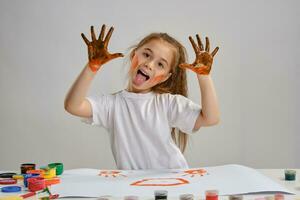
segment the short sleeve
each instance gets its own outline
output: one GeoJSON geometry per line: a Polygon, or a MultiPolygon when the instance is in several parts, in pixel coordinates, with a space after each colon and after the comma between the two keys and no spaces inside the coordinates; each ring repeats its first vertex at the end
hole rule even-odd
{"type": "Polygon", "coordinates": [[[111,111],[112,99],[109,95],[102,94],[97,96],[90,96],[85,98],[90,102],[92,109],[92,117],[90,118],[84,118],[82,121],[92,125],[96,125],[109,129],[111,111]]]}
{"type": "Polygon", "coordinates": [[[175,127],[184,132],[188,134],[189,134],[193,133],[193,129],[195,125],[195,123],[201,111],[201,106],[195,103],[189,99],[181,95],[171,95],[170,93],[169,98],[169,103],[168,116],[171,127],[175,127]]]}

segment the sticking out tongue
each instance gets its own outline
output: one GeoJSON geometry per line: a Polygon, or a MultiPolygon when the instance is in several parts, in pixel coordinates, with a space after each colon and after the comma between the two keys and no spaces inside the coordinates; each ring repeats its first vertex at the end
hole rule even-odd
{"type": "Polygon", "coordinates": [[[143,75],[139,73],[138,72],[133,81],[134,84],[138,86],[142,84],[146,81],[146,77],[143,75]]]}

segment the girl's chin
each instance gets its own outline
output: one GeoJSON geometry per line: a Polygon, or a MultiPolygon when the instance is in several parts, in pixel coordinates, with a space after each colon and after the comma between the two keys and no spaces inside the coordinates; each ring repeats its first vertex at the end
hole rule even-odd
{"type": "Polygon", "coordinates": [[[134,92],[147,92],[151,90],[151,88],[147,87],[145,84],[137,85],[132,82],[131,85],[131,87],[128,87],[134,92]]]}

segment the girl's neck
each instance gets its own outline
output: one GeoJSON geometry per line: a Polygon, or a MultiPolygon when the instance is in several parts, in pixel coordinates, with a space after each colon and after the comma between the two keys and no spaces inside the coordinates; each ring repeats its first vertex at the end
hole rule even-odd
{"type": "Polygon", "coordinates": [[[131,86],[133,85],[128,84],[128,86],[126,90],[126,91],[134,93],[147,93],[151,92],[151,88],[144,90],[140,90],[136,89],[133,87],[131,86]]]}

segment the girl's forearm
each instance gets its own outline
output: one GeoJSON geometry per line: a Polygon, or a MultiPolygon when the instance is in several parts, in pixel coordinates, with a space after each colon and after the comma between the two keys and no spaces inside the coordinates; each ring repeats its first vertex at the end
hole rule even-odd
{"type": "Polygon", "coordinates": [[[95,75],[95,73],[89,68],[88,63],[84,68],[71,87],[65,99],[64,104],[66,110],[73,110],[79,108],[86,96],[90,87],[92,81],[95,75]]]}
{"type": "Polygon", "coordinates": [[[217,97],[214,86],[213,82],[210,75],[198,75],[197,73],[197,76],[199,83],[201,95],[202,109],[202,114],[204,119],[213,124],[216,123],[218,123],[220,118],[220,113],[218,104],[217,97]]]}

